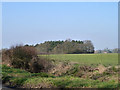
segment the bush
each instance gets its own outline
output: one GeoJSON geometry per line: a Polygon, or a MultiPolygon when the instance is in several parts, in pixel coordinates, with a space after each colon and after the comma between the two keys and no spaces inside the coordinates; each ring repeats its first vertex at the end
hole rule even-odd
{"type": "Polygon", "coordinates": [[[16,68],[18,68],[27,69],[25,70],[29,69],[29,65],[28,64],[33,57],[37,56],[37,53],[34,47],[24,46],[14,46],[16,47],[11,47],[10,51],[11,50],[12,51],[11,55],[10,59],[11,57],[11,65],[15,67],[16,68]]]}
{"type": "Polygon", "coordinates": [[[10,65],[11,63],[10,56],[11,58],[11,50],[7,50],[6,49],[2,50],[2,63],[5,64],[10,65]]]}
{"type": "Polygon", "coordinates": [[[34,47],[30,46],[24,46],[20,45],[18,46],[14,46],[9,49],[4,51],[3,54],[3,61],[7,61],[11,66],[15,68],[19,68],[24,69],[31,72],[37,72],[48,71],[52,65],[50,61],[46,60],[47,59],[38,58],[36,49],[34,47]],[[6,58],[7,56],[7,60],[6,58]]]}
{"type": "Polygon", "coordinates": [[[53,65],[52,65],[50,61],[44,58],[41,57],[37,58],[39,57],[36,57],[32,58],[32,59],[29,64],[30,66],[30,72],[36,73],[39,72],[48,72],[49,70],[50,69],[51,69],[53,65]]]}

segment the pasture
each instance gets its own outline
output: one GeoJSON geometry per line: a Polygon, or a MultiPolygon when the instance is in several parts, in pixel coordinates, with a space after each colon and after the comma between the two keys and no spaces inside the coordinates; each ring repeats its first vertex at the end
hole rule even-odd
{"type": "Polygon", "coordinates": [[[43,55],[38,55],[40,56],[51,59],[57,60],[60,61],[58,60],[62,61],[66,61],[65,60],[72,62],[76,62],[80,64],[81,65],[96,65],[101,64],[105,66],[114,66],[118,65],[118,54],[116,53],[110,53],[112,54],[108,53],[110,54],[57,54],[43,55]]]}

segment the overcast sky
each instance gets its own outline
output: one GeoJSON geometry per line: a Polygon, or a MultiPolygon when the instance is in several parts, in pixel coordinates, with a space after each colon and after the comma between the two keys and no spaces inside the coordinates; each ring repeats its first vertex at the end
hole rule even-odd
{"type": "Polygon", "coordinates": [[[40,2],[32,3],[34,2],[28,3],[29,2],[18,3],[12,2],[10,3],[3,3],[2,8],[2,14],[3,18],[2,23],[3,27],[2,36],[3,34],[2,41],[3,39],[2,44],[3,48],[8,48],[12,45],[21,44],[35,44],[50,40],[64,40],[68,38],[70,38],[76,40],[90,40],[94,43],[95,49],[101,49],[108,48],[112,49],[118,47],[118,3],[116,2],[105,2],[100,3],[90,2],[81,2],[75,3],[71,2],[71,3],[66,2],[66,3],[53,2],[47,3],[40,2]]]}

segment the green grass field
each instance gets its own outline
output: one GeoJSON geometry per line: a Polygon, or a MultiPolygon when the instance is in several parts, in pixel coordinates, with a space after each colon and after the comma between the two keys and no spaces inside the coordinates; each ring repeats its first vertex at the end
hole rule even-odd
{"type": "Polygon", "coordinates": [[[109,54],[57,54],[45,55],[41,55],[43,56],[51,59],[64,61],[67,60],[71,61],[72,62],[78,62],[79,64],[86,65],[90,65],[103,64],[105,66],[113,66],[118,65],[118,54],[116,53],[113,53],[109,54]]]}

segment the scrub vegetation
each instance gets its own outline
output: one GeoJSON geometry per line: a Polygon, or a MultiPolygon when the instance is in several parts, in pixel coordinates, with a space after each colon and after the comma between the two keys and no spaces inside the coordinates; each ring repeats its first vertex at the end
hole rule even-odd
{"type": "Polygon", "coordinates": [[[2,70],[2,74],[1,79],[2,77],[2,83],[7,86],[17,88],[112,88],[116,88],[120,87],[120,85],[118,82],[118,71],[120,67],[118,64],[118,55],[117,53],[93,54],[67,54],[53,54],[47,53],[46,55],[40,54],[38,53],[36,48],[35,46],[31,46],[25,45],[26,46],[19,45],[17,46],[11,47],[10,49],[4,50],[2,52],[2,65],[1,63],[2,70]]]}

